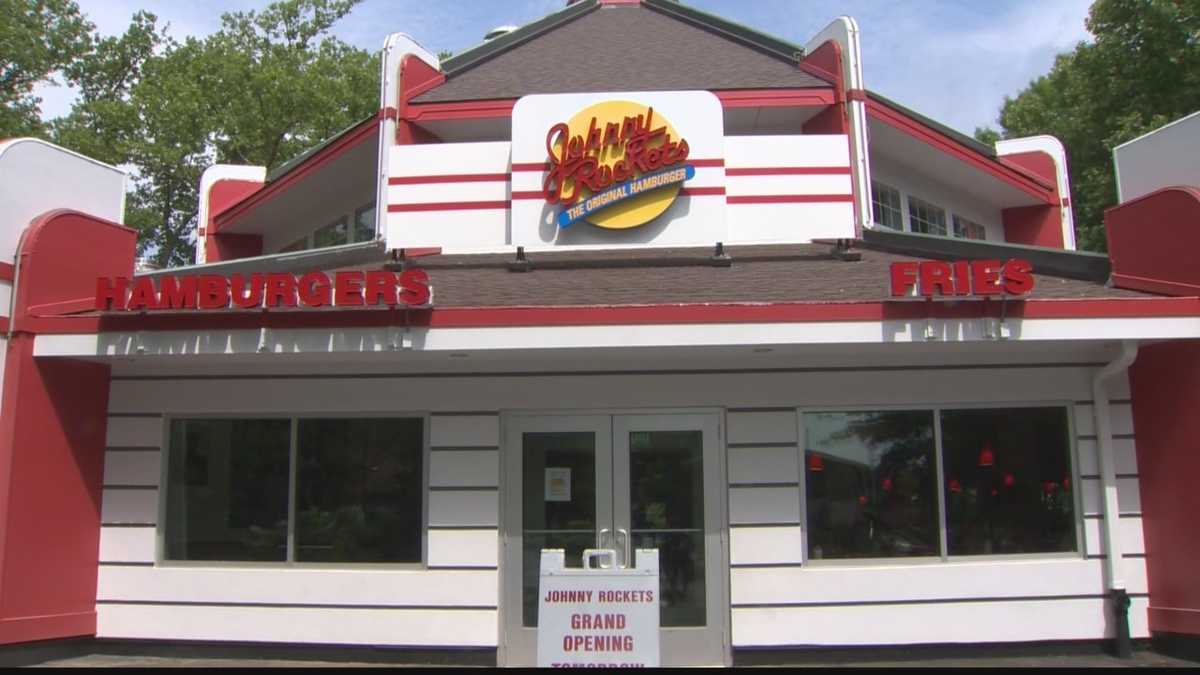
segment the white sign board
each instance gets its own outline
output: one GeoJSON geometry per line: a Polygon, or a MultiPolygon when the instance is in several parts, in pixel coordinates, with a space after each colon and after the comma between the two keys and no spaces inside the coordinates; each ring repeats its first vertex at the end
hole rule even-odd
{"type": "Polygon", "coordinates": [[[565,568],[565,552],[560,549],[542,550],[539,602],[537,645],[539,667],[658,667],[660,663],[659,634],[659,581],[657,549],[638,549],[636,559],[639,564],[638,568],[592,567],[591,562],[599,556],[614,562],[616,551],[584,551],[584,569],[565,568]]]}

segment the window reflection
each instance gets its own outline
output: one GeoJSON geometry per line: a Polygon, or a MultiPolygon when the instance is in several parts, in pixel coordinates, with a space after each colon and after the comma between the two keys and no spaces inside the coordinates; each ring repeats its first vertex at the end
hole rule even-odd
{"type": "Polygon", "coordinates": [[[942,412],[943,455],[945,464],[948,551],[951,555],[1027,553],[1071,551],[1076,549],[1076,519],[1069,456],[1069,437],[1066,408],[1033,408],[948,410],[942,412]]]}
{"type": "Polygon", "coordinates": [[[805,414],[808,535],[808,556],[812,559],[930,556],[939,555],[939,541],[933,416],[931,411],[885,411],[812,413],[805,414]]]}

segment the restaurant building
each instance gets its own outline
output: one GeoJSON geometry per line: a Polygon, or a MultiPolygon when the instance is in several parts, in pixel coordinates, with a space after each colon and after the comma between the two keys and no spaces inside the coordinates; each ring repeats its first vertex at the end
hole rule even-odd
{"type": "Polygon", "coordinates": [[[386,39],[379,112],[276,170],[218,164],[203,174],[195,267],[135,270],[135,232],[122,226],[124,174],[37,140],[0,143],[0,302],[5,345],[0,451],[0,645],[87,635],[106,640],[356,646],[447,650],[518,666],[534,660],[539,550],[612,548],[629,564],[637,547],[659,549],[662,663],[726,665],[764,651],[837,647],[1117,640],[1200,633],[1194,529],[1200,318],[1200,193],[1169,175],[1109,212],[1110,256],[1076,251],[1065,152],[1050,136],[981,144],[866,89],[857,24],[843,16],[799,46],[668,0],[585,0],[442,61],[400,32],[386,39]]]}

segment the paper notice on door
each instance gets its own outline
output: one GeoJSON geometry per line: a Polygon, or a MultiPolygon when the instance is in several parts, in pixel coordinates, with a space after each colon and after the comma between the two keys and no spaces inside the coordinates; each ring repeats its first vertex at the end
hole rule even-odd
{"type": "Polygon", "coordinates": [[[545,502],[571,502],[571,467],[546,467],[545,472],[545,502]]]}

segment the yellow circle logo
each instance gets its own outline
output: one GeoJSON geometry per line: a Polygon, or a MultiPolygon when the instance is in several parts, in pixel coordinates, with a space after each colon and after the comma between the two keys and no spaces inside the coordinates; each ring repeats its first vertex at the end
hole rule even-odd
{"type": "Polygon", "coordinates": [[[543,185],[547,202],[563,204],[564,210],[558,214],[559,228],[566,228],[582,219],[604,229],[628,229],[642,225],[661,215],[675,200],[684,182],[694,175],[694,168],[685,164],[690,148],[666,119],[650,107],[630,101],[609,101],[593,105],[580,111],[569,120],[553,125],[547,134],[546,145],[551,167],[543,185]]]}

